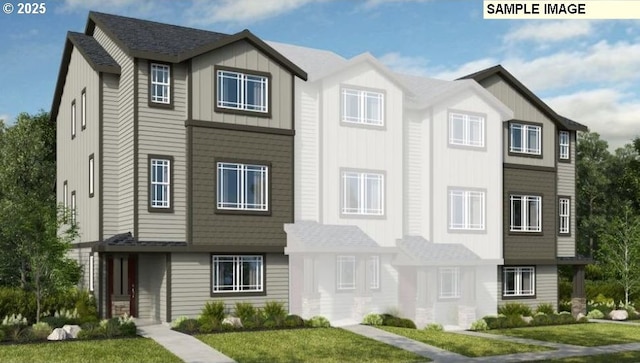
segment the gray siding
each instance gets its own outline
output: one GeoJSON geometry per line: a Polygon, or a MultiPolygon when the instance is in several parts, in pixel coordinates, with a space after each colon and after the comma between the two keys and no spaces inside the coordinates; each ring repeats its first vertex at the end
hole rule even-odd
{"type": "Polygon", "coordinates": [[[173,319],[184,315],[192,317],[198,316],[206,302],[214,300],[223,300],[227,306],[228,311],[232,313],[235,302],[251,302],[257,307],[261,307],[268,301],[279,301],[285,303],[285,307],[288,311],[288,257],[281,254],[269,254],[265,255],[266,269],[266,296],[255,296],[220,298],[211,296],[211,254],[207,253],[198,254],[176,253],[171,256],[171,315],[173,319]]]}
{"type": "Polygon", "coordinates": [[[191,204],[193,209],[193,222],[192,243],[200,245],[255,246],[286,246],[286,236],[282,225],[293,222],[293,136],[288,136],[209,128],[193,127],[193,151],[192,162],[193,188],[191,204]],[[216,160],[239,160],[253,162],[271,162],[270,174],[269,203],[270,215],[252,215],[220,214],[216,213],[216,160]]]}
{"type": "Polygon", "coordinates": [[[166,321],[166,282],[167,278],[166,263],[166,258],[165,254],[138,254],[138,281],[137,285],[138,307],[138,317],[144,319],[155,321],[166,321]]]}
{"type": "Polygon", "coordinates": [[[571,198],[570,211],[570,236],[558,236],[557,256],[562,257],[574,257],[576,252],[575,246],[576,234],[576,196],[575,185],[576,179],[575,160],[576,154],[575,149],[576,145],[575,141],[576,133],[571,131],[570,154],[570,162],[557,162],[558,178],[558,196],[568,196],[571,198]]]}
{"type": "Polygon", "coordinates": [[[502,281],[503,277],[501,267],[498,268],[498,279],[500,295],[498,305],[502,306],[508,303],[521,303],[529,306],[534,310],[540,303],[547,303],[552,304],[555,310],[557,310],[558,296],[558,279],[557,266],[553,265],[539,265],[535,267],[536,271],[535,282],[535,298],[525,298],[521,299],[505,298],[502,297],[503,285],[502,281]]]}
{"type": "Polygon", "coordinates": [[[139,224],[137,237],[141,240],[166,241],[186,241],[186,133],[184,123],[187,113],[187,71],[186,64],[173,64],[171,68],[172,87],[171,93],[173,108],[149,107],[149,63],[144,60],[139,60],[138,67],[139,90],[138,95],[138,178],[138,212],[139,224]],[[165,213],[149,212],[149,168],[148,155],[164,155],[173,157],[173,172],[171,189],[173,194],[173,213],[165,213]]]}
{"type": "Polygon", "coordinates": [[[270,127],[287,129],[291,129],[293,125],[292,115],[293,103],[292,74],[245,41],[240,41],[192,59],[193,88],[192,92],[193,96],[193,119],[200,120],[222,122],[234,124],[270,127]],[[214,97],[215,79],[214,65],[220,65],[224,66],[270,73],[271,77],[270,91],[270,118],[239,115],[227,113],[216,113],[214,109],[215,101],[214,97]]]}
{"type": "Polygon", "coordinates": [[[118,128],[119,76],[110,74],[103,74],[103,122],[102,126],[103,140],[103,156],[102,196],[103,220],[103,238],[107,238],[121,232],[119,226],[119,181],[118,148],[119,139],[118,128]]]}
{"type": "Polygon", "coordinates": [[[556,254],[557,219],[556,176],[555,172],[547,171],[504,168],[504,253],[505,265],[512,259],[523,260],[555,260],[556,254]],[[510,195],[514,193],[529,195],[542,195],[542,233],[516,233],[510,232],[510,195]]]}

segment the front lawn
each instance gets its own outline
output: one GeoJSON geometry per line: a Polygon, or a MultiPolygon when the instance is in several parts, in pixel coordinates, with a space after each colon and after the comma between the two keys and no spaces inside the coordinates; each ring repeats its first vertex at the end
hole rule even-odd
{"type": "Polygon", "coordinates": [[[249,332],[235,332],[218,334],[200,335],[197,338],[240,363],[285,362],[396,362],[426,362],[430,360],[415,354],[399,349],[341,329],[332,328],[281,330],[249,332]]]}
{"type": "Polygon", "coordinates": [[[380,329],[399,335],[430,345],[469,357],[478,357],[509,354],[531,352],[545,351],[550,349],[546,347],[509,342],[492,339],[439,331],[431,331],[382,326],[381,325],[380,329]]]}
{"type": "Polygon", "coordinates": [[[585,324],[548,326],[489,330],[488,333],[552,342],[590,347],[617,344],[640,342],[640,328],[630,325],[599,323],[589,323],[585,324]]]}
{"type": "Polygon", "coordinates": [[[0,345],[0,362],[6,363],[13,362],[28,362],[32,363],[39,362],[45,363],[56,362],[70,363],[75,362],[103,362],[107,363],[118,362],[153,362],[164,363],[183,362],[174,355],[152,340],[144,338],[132,338],[130,339],[117,339],[86,341],[72,341],[11,345],[0,345]]]}
{"type": "Polygon", "coordinates": [[[573,357],[564,358],[545,361],[541,362],[556,363],[613,363],[611,362],[620,363],[632,363],[640,361],[640,351],[630,351],[626,352],[614,353],[589,356],[573,357]]]}

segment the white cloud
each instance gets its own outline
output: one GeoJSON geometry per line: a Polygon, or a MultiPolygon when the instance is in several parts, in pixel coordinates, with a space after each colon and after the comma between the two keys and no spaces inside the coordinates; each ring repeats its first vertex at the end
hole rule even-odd
{"type": "MultiPolygon", "coordinates": [[[[136,14],[149,9],[149,7],[153,2],[149,0],[111,0],[107,1],[103,0],[65,0],[61,8],[62,11],[70,12],[77,11],[95,10],[102,11],[112,11],[125,9],[134,10],[136,14]]],[[[156,4],[155,10],[160,6],[157,2],[156,4]]]]}
{"type": "Polygon", "coordinates": [[[510,31],[503,37],[504,41],[508,43],[518,41],[531,41],[540,43],[545,42],[557,42],[579,37],[586,36],[592,33],[594,29],[592,21],[584,20],[566,20],[562,21],[549,21],[529,22],[510,31]]]}
{"type": "Polygon", "coordinates": [[[598,132],[604,140],[608,141],[610,150],[618,148],[631,141],[635,137],[640,135],[640,100],[636,95],[609,88],[601,88],[587,91],[581,91],[571,94],[563,95],[545,99],[545,102],[557,112],[563,115],[588,126],[591,131],[598,132]]]}
{"type": "Polygon", "coordinates": [[[387,53],[379,57],[380,62],[384,64],[392,70],[399,73],[421,76],[429,76],[427,68],[428,60],[425,58],[417,56],[416,57],[408,56],[404,56],[396,52],[390,52],[392,53],[387,53]]]}
{"type": "Polygon", "coordinates": [[[189,23],[193,25],[208,25],[221,22],[238,23],[259,20],[280,15],[297,9],[311,3],[325,1],[327,0],[222,0],[214,2],[199,0],[195,0],[191,7],[187,9],[186,14],[189,23]]]}
{"type": "Polygon", "coordinates": [[[362,8],[367,9],[372,9],[384,4],[391,3],[395,3],[416,2],[425,2],[430,0],[367,0],[362,6],[362,8]]]}
{"type": "Polygon", "coordinates": [[[11,121],[11,119],[10,115],[6,114],[0,114],[0,120],[4,122],[5,126],[6,125],[11,121]]]}

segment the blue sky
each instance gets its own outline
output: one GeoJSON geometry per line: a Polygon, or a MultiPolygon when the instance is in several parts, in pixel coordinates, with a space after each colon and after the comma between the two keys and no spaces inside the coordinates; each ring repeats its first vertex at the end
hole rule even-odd
{"type": "Polygon", "coordinates": [[[640,20],[624,21],[552,20],[538,21],[516,20],[483,20],[481,0],[250,0],[188,1],[136,0],[62,0],[45,2],[47,13],[35,15],[0,14],[0,84],[4,87],[0,103],[0,118],[11,122],[18,113],[50,109],[67,30],[84,32],[89,10],[105,12],[229,33],[247,29],[263,39],[329,50],[348,58],[368,51],[395,71],[443,79],[452,79],[500,63],[559,113],[585,124],[593,131],[599,132],[612,148],[621,146],[640,134],[640,20]]]}

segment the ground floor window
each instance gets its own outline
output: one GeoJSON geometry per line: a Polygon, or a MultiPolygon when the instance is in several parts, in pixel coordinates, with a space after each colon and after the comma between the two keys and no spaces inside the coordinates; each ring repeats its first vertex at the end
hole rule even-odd
{"type": "Polygon", "coordinates": [[[355,289],[356,283],[356,267],[355,256],[337,256],[337,286],[338,290],[350,290],[355,289]]]}
{"type": "Polygon", "coordinates": [[[369,283],[370,289],[380,289],[380,256],[375,255],[369,257],[368,262],[368,269],[369,283]]]}
{"type": "Polygon", "coordinates": [[[261,255],[242,255],[238,256],[230,255],[212,255],[212,293],[242,292],[260,292],[264,291],[264,257],[261,255]]]}
{"type": "Polygon", "coordinates": [[[90,253],[89,258],[89,289],[92,293],[94,290],[94,280],[95,268],[94,253],[90,253]]]}
{"type": "Polygon", "coordinates": [[[535,267],[503,267],[503,296],[535,296],[535,267]]]}
{"type": "Polygon", "coordinates": [[[439,269],[439,298],[443,299],[460,298],[460,271],[458,267],[443,267],[439,269]]]}

